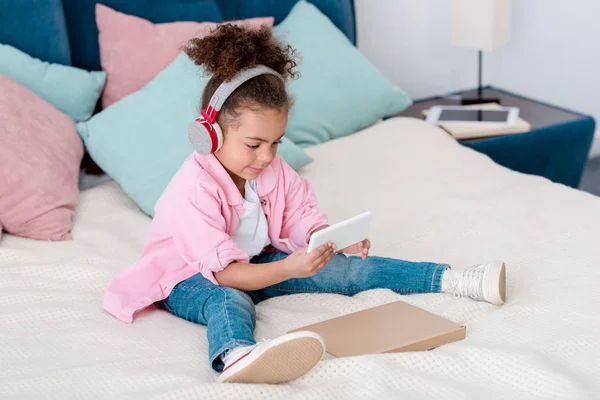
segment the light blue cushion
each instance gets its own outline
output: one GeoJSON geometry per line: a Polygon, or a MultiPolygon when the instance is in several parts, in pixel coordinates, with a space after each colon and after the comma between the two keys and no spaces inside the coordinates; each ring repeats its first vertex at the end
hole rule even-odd
{"type": "MultiPolygon", "coordinates": [[[[83,140],[91,157],[103,170],[123,187],[124,191],[149,215],[153,215],[155,203],[184,160],[193,150],[187,136],[188,125],[198,116],[198,109],[201,95],[209,77],[200,72],[183,52],[170,65],[142,89],[118,101],[86,122],[77,124],[77,129],[83,140]]],[[[313,161],[301,149],[285,137],[279,148],[279,153],[295,170],[313,161]]]]}
{"type": "Polygon", "coordinates": [[[32,57],[12,46],[0,44],[0,73],[23,85],[76,121],[85,121],[93,114],[97,101],[103,90],[107,74],[101,71],[90,72],[70,66],[48,63],[32,57]]]}
{"type": "Polygon", "coordinates": [[[412,102],[408,95],[390,81],[355,48],[345,35],[322,13],[313,5],[305,1],[298,1],[284,21],[274,28],[274,34],[297,50],[302,58],[298,70],[302,74],[298,80],[290,80],[289,89],[295,100],[295,105],[291,112],[286,133],[291,140],[303,147],[313,145],[354,133],[373,124],[382,118],[396,114],[408,107],[412,102]]]}

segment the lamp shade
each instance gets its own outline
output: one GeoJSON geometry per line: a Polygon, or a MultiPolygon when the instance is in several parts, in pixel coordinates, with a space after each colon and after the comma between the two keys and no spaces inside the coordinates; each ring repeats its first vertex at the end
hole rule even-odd
{"type": "Polygon", "coordinates": [[[486,51],[492,51],[506,43],[510,37],[510,16],[511,0],[452,0],[452,44],[456,46],[469,48],[486,51]]]}

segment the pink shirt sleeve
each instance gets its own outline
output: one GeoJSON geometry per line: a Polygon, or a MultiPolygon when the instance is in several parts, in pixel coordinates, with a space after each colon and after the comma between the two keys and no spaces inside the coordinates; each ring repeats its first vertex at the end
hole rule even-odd
{"type": "Polygon", "coordinates": [[[298,249],[307,245],[311,234],[317,228],[328,223],[326,214],[317,208],[317,199],[308,180],[302,177],[282,160],[282,171],[285,181],[285,206],[283,217],[281,235],[282,238],[287,238],[294,249],[298,249]]]}
{"type": "Polygon", "coordinates": [[[208,193],[200,188],[195,188],[190,190],[189,196],[170,207],[170,214],[169,223],[175,245],[184,261],[190,266],[195,269],[212,282],[218,285],[213,273],[221,271],[232,262],[249,263],[249,255],[239,248],[226,232],[226,223],[217,200],[208,193]]]}

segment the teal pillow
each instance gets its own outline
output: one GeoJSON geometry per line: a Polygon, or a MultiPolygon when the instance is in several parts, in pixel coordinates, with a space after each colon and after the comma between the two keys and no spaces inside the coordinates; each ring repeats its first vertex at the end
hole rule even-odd
{"type": "Polygon", "coordinates": [[[98,99],[102,92],[106,79],[106,74],[101,71],[90,72],[70,66],[48,63],[32,57],[12,46],[0,44],[0,73],[21,84],[45,100],[76,121],[84,121],[90,118],[94,111],[98,99]]]}
{"type": "MultiPolygon", "coordinates": [[[[149,215],[154,215],[154,205],[186,157],[193,152],[187,133],[188,124],[198,117],[198,108],[202,92],[210,77],[204,76],[185,54],[181,53],[173,62],[142,89],[120,100],[94,116],[89,121],[77,124],[77,129],[94,161],[110,176],[121,185],[126,193],[149,215]]],[[[299,169],[313,160],[285,136],[277,151],[293,169],[299,169]]]]}
{"type": "Polygon", "coordinates": [[[397,114],[412,104],[411,99],[399,88],[390,81],[358,51],[341,31],[322,13],[313,5],[303,0],[297,2],[285,20],[273,29],[276,36],[287,42],[298,51],[301,61],[297,69],[301,75],[298,80],[290,80],[289,90],[296,101],[290,115],[286,135],[297,144],[303,147],[313,145],[354,133],[371,125],[383,118],[397,114]]]}

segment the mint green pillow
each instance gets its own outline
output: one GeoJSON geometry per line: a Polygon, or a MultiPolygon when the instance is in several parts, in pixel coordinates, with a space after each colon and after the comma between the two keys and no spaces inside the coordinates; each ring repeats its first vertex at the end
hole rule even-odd
{"type": "MultiPolygon", "coordinates": [[[[198,117],[198,108],[202,92],[208,81],[209,76],[204,76],[185,54],[181,53],[173,62],[142,89],[120,100],[94,116],[89,121],[77,124],[77,131],[83,139],[89,153],[94,160],[105,172],[122,186],[124,190],[139,206],[147,215],[154,215],[154,205],[186,157],[193,152],[187,133],[188,124],[198,117]]],[[[277,151],[293,169],[299,169],[313,160],[285,136],[277,151]]]]}
{"type": "Polygon", "coordinates": [[[287,42],[300,53],[301,61],[297,69],[301,75],[298,80],[290,80],[288,88],[296,101],[290,115],[286,135],[297,144],[303,147],[323,143],[329,140],[352,134],[373,124],[384,117],[395,115],[411,105],[412,101],[404,92],[385,77],[375,66],[371,64],[335,25],[313,5],[302,0],[293,7],[287,18],[273,29],[275,36],[287,42]]]}
{"type": "Polygon", "coordinates": [[[0,73],[12,79],[30,90],[76,121],[84,121],[90,118],[94,111],[96,104],[105,84],[106,78],[105,72],[99,71],[89,72],[85,70],[69,66],[44,62],[25,53],[11,46],[0,44],[0,73]]]}

